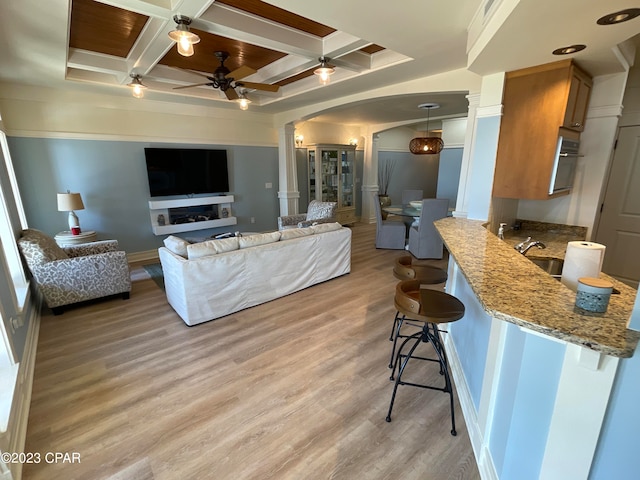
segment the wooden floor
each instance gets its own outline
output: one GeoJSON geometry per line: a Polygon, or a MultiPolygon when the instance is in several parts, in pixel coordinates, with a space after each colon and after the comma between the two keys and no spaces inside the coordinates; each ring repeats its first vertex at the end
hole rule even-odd
{"type": "MultiPolygon", "coordinates": [[[[478,473],[464,421],[456,397],[457,437],[450,436],[448,394],[406,386],[399,388],[391,424],[385,421],[393,384],[389,380],[390,330],[394,315],[393,294],[396,281],[392,274],[393,260],[403,252],[374,249],[375,226],[358,224],[353,229],[352,273],[286,297],[207,323],[188,328],[165,301],[164,292],[139,268],[134,268],[131,300],[117,298],[76,307],[55,318],[46,309],[41,324],[25,452],[80,453],[80,464],[25,464],[23,474],[24,480],[85,479],[133,480],[344,479],[479,479],[478,473]]],[[[419,371],[421,377],[441,381],[434,365],[419,371]]]]}

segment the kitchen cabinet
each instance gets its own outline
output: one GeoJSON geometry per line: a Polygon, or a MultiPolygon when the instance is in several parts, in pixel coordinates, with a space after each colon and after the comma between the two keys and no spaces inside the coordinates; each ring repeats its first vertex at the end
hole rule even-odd
{"type": "Polygon", "coordinates": [[[547,199],[568,194],[568,190],[549,195],[549,186],[553,170],[559,136],[573,140],[578,140],[583,129],[592,85],[591,78],[570,59],[506,73],[503,97],[503,115],[500,128],[493,189],[493,197],[520,199],[547,199]]]}
{"type": "Polygon", "coordinates": [[[337,221],[342,224],[350,224],[356,222],[355,189],[355,146],[345,145],[313,145],[308,149],[309,172],[308,176],[309,200],[315,199],[319,201],[337,202],[337,221]]]}

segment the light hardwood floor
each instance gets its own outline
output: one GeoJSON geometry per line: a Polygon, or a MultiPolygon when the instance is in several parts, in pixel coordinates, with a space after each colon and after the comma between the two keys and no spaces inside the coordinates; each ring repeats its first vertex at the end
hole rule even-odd
{"type": "MultiPolygon", "coordinates": [[[[394,259],[403,252],[374,249],[375,226],[359,224],[353,227],[352,273],[257,307],[188,328],[166,302],[164,292],[138,268],[132,269],[134,284],[130,300],[110,299],[69,309],[59,317],[43,312],[25,452],[78,452],[80,464],[25,464],[22,477],[26,480],[85,479],[131,480],[344,479],[479,479],[479,475],[456,397],[457,437],[450,436],[448,394],[406,386],[399,388],[391,424],[385,421],[393,384],[389,380],[390,330],[394,315],[393,296],[396,280],[391,273],[394,259]]],[[[441,380],[432,364],[415,370],[422,379],[441,380]]]]}

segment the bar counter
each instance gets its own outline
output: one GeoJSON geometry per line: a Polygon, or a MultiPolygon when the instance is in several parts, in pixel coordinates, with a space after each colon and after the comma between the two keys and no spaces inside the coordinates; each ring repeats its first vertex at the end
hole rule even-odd
{"type": "Polygon", "coordinates": [[[516,251],[511,244],[501,240],[484,227],[484,222],[459,218],[445,218],[434,223],[453,259],[470,286],[486,313],[497,319],[512,323],[538,333],[611,356],[625,358],[632,356],[640,337],[640,333],[627,328],[637,293],[634,289],[604,274],[600,276],[611,281],[620,293],[612,295],[606,313],[583,314],[575,308],[575,293],[516,251]]]}

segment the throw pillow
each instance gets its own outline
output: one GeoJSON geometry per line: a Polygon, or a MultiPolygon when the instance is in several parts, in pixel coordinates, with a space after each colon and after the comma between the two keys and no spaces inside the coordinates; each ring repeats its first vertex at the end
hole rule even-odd
{"type": "Polygon", "coordinates": [[[331,218],[334,216],[335,209],[337,205],[336,202],[320,202],[314,200],[309,204],[306,219],[307,221],[331,218]]]}
{"type": "Polygon", "coordinates": [[[239,237],[239,248],[241,249],[265,244],[277,242],[281,239],[281,231],[276,231],[274,232],[256,234],[245,236],[239,237]]]}
{"type": "Polygon", "coordinates": [[[293,229],[288,229],[281,231],[281,241],[288,240],[288,239],[297,238],[305,236],[313,235],[313,230],[309,228],[291,228],[293,229]]]}
{"type": "Polygon", "coordinates": [[[183,239],[177,236],[169,235],[163,242],[166,248],[175,254],[183,257],[187,258],[188,254],[187,252],[187,248],[190,243],[183,239]]]}
{"type": "Polygon", "coordinates": [[[341,223],[336,222],[334,223],[324,223],[311,226],[311,227],[308,228],[312,230],[315,234],[332,231],[341,229],[342,227],[341,223]]]}
{"type": "Polygon", "coordinates": [[[40,231],[35,229],[26,229],[22,231],[22,235],[18,242],[19,248],[29,266],[41,265],[51,261],[65,259],[69,258],[62,248],[58,246],[54,239],[40,231]]]}

